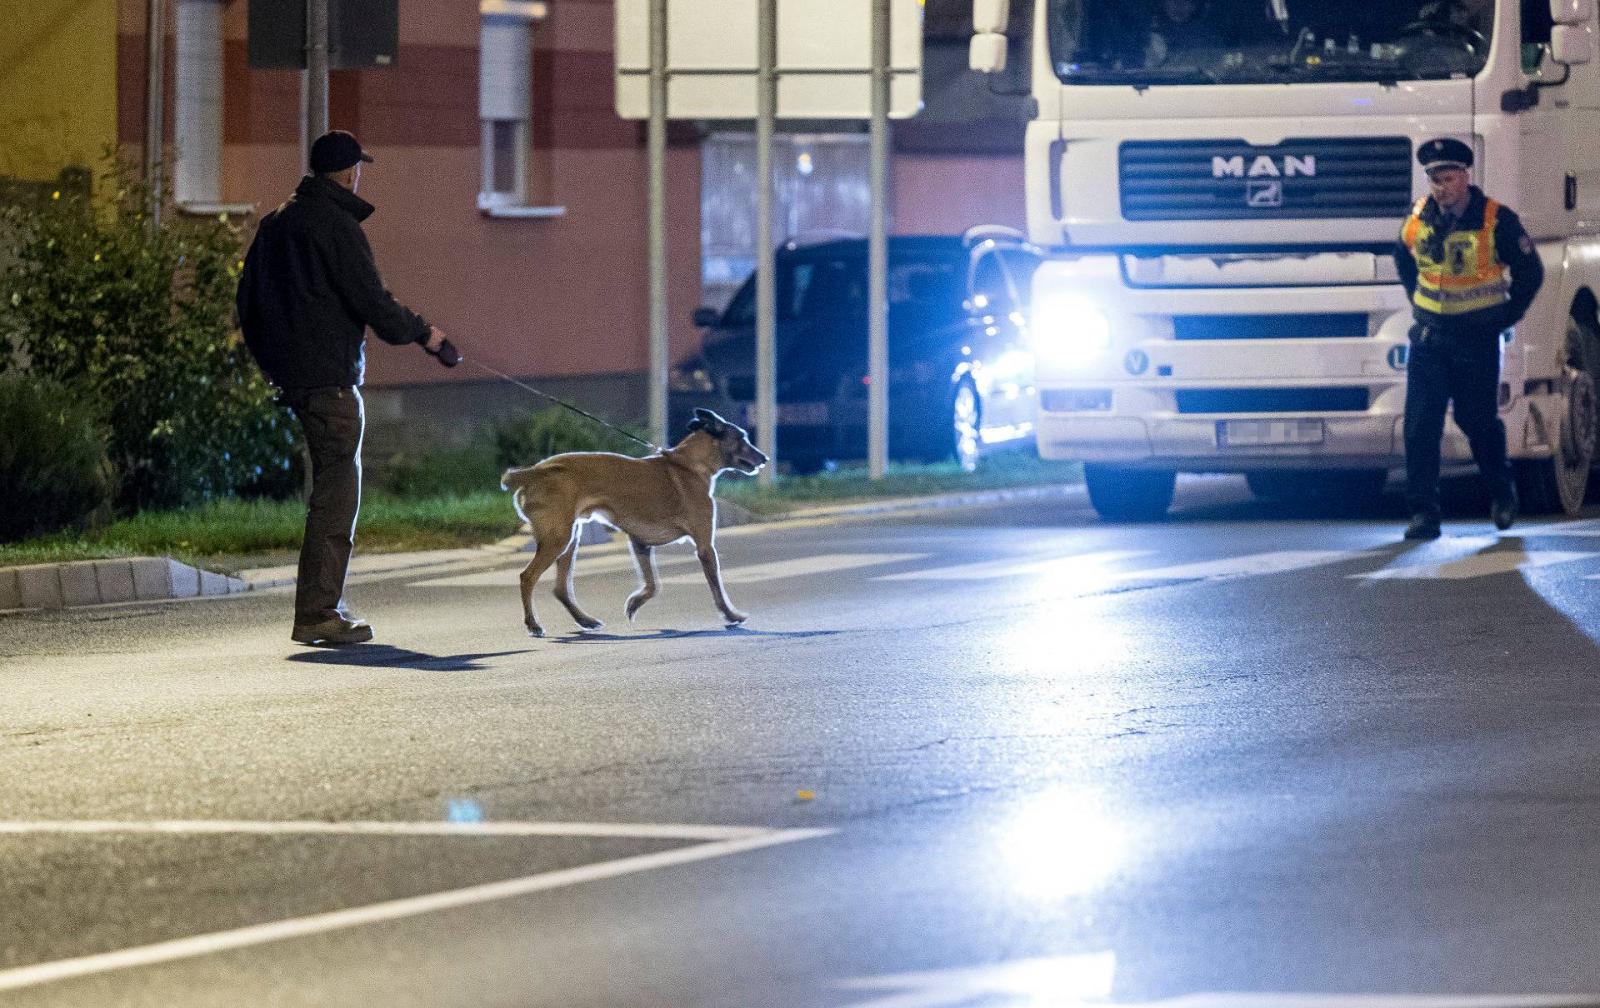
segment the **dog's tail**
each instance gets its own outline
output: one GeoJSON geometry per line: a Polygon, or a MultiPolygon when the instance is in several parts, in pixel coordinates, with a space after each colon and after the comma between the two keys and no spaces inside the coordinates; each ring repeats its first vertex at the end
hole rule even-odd
{"type": "Polygon", "coordinates": [[[507,469],[502,475],[500,485],[501,490],[510,490],[520,485],[523,481],[522,477],[535,467],[528,466],[526,467],[515,467],[507,469]]]}

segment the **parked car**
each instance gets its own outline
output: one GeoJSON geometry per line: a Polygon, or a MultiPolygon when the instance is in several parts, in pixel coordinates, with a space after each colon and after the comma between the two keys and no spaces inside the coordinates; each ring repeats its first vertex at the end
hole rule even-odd
{"type": "MultiPolygon", "coordinates": [[[[893,236],[888,242],[889,455],[896,460],[936,461],[954,458],[970,470],[985,449],[1028,442],[1032,435],[1036,405],[1026,327],[1026,293],[1039,256],[1015,231],[981,227],[961,236],[893,236]]],[[[777,453],[792,472],[813,472],[829,463],[866,458],[868,414],[868,246],[863,238],[785,244],[775,256],[777,453]]],[[[700,352],[681,362],[670,377],[669,423],[679,431],[697,406],[714,409],[759,435],[755,427],[755,285],[753,275],[740,287],[724,312],[702,307],[694,322],[705,329],[700,352]]]]}

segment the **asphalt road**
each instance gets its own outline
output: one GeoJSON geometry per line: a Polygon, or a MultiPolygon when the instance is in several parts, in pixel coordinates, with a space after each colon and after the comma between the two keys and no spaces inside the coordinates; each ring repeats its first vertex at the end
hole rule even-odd
{"type": "Polygon", "coordinates": [[[1274,992],[1260,1000],[1189,998],[1186,1006],[1219,1003],[1448,1005],[1447,995],[1573,995],[1600,990],[1600,516],[1495,533],[1469,500],[1438,543],[1401,546],[1396,504],[1372,514],[1254,504],[1237,479],[1187,481],[1172,519],[1148,526],[1098,524],[1080,499],[730,531],[720,543],[731,596],[753,616],[744,628],[722,629],[688,548],[668,550],[663,591],[629,627],[620,610],[634,579],[618,554],[579,557],[578,597],[609,626],[580,636],[543,585],[537,602],[551,638],[524,635],[511,565],[463,565],[355,584],[350,599],[378,627],[378,643],[347,650],[307,650],[288,641],[286,593],[0,618],[0,1005],[81,1005],[930,1006],[1060,1005],[1274,992]]]}

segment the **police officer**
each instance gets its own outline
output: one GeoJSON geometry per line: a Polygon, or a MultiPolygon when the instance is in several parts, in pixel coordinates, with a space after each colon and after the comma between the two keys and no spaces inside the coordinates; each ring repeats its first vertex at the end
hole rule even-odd
{"type": "Polygon", "coordinates": [[[1430,196],[1418,201],[1403,226],[1395,254],[1398,271],[1413,306],[1405,413],[1407,496],[1412,518],[1404,534],[1407,539],[1432,539],[1440,536],[1439,481],[1441,440],[1446,409],[1453,402],[1455,423],[1468,438],[1474,459],[1492,495],[1491,517],[1499,530],[1509,528],[1518,514],[1517,494],[1507,459],[1505,428],[1498,415],[1500,334],[1521,320],[1543,281],[1543,268],[1532,242],[1515,214],[1469,183],[1473,156],[1470,146],[1450,137],[1426,141],[1416,154],[1430,181],[1430,196]]]}
{"type": "Polygon", "coordinates": [[[364,377],[365,329],[369,327],[384,341],[396,345],[416,343],[450,367],[461,359],[442,331],[396,301],[382,283],[360,224],[375,208],[356,194],[364,164],[374,160],[349,132],[334,131],[317,138],[308,154],[311,173],[302,179],[289,201],[263,217],[246,258],[235,303],[245,341],[260,367],[301,422],[311,460],[312,487],[298,569],[292,640],[305,644],[340,645],[372,640],[372,627],[345,608],[343,593],[359,509],[364,411],[359,389],[364,377]]]}

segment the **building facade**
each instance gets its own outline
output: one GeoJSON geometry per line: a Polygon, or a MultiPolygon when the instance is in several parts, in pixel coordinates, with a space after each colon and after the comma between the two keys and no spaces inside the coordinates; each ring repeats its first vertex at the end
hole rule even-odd
{"type": "MultiPolygon", "coordinates": [[[[361,194],[379,208],[365,225],[385,280],[397,297],[449,332],[468,356],[619,421],[643,421],[648,353],[645,136],[642,124],[618,118],[613,107],[612,0],[399,0],[399,49],[388,66],[331,73],[329,125],[352,131],[377,158],[362,179],[361,194]]],[[[243,222],[284,200],[302,175],[301,72],[250,68],[247,0],[166,0],[163,139],[178,212],[244,211],[243,222]]],[[[137,163],[145,140],[146,0],[29,0],[21,9],[22,28],[0,50],[0,177],[51,180],[68,167],[89,165],[111,143],[137,163]]],[[[923,115],[895,125],[892,226],[898,233],[949,233],[980,223],[1022,223],[1019,103],[987,95],[976,75],[963,73],[968,0],[928,0],[923,115]]],[[[697,348],[693,308],[725,299],[753,256],[752,185],[753,146],[738,124],[674,123],[669,138],[667,171],[670,347],[674,360],[697,348]]],[[[373,446],[469,436],[475,427],[543,403],[469,365],[447,371],[423,354],[377,345],[369,355],[368,396],[373,446]]],[[[865,142],[859,123],[806,123],[781,147],[778,235],[865,228],[865,142]]]]}

